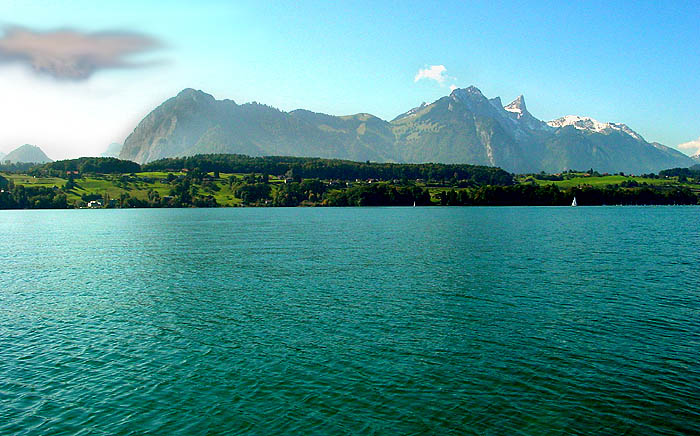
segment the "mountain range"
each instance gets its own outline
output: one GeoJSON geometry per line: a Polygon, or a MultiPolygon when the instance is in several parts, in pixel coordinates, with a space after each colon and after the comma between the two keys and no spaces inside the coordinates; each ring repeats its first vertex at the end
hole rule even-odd
{"type": "Polygon", "coordinates": [[[164,102],[143,119],[125,141],[119,157],[143,163],[162,158],[209,153],[236,153],[254,156],[279,155],[336,158],[359,161],[463,163],[496,166],[517,173],[546,171],[552,173],[573,169],[593,169],[602,172],[646,173],[674,167],[687,167],[696,163],[683,153],[658,143],[650,142],[624,124],[600,122],[588,117],[569,115],[547,122],[539,120],[528,111],[523,96],[504,106],[499,97],[488,99],[474,86],[454,91],[430,104],[424,103],[388,121],[366,113],[344,116],[333,116],[301,109],[286,112],[258,103],[237,104],[231,100],[218,100],[203,91],[186,89],[164,102]]]}
{"type": "Polygon", "coordinates": [[[53,162],[39,147],[28,144],[24,144],[2,157],[2,162],[21,163],[44,163],[53,162]]]}

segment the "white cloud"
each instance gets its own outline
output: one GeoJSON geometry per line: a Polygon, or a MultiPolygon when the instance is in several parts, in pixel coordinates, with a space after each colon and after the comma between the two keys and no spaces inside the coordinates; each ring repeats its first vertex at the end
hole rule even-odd
{"type": "Polygon", "coordinates": [[[434,65],[430,66],[426,66],[426,68],[419,69],[419,70],[414,79],[414,82],[417,82],[422,79],[426,79],[433,80],[439,83],[439,84],[443,84],[448,78],[446,74],[446,67],[443,65],[434,65]]]}
{"type": "Polygon", "coordinates": [[[700,138],[698,138],[698,139],[684,143],[678,145],[678,149],[690,155],[694,155],[700,153],[700,138]]]}
{"type": "Polygon", "coordinates": [[[448,75],[447,74],[447,68],[443,65],[432,65],[430,66],[426,65],[425,68],[421,68],[417,73],[414,78],[414,82],[417,82],[423,79],[432,80],[438,83],[439,85],[444,87],[449,82],[453,83],[448,87],[452,91],[458,87],[454,83],[457,79],[448,75]]]}

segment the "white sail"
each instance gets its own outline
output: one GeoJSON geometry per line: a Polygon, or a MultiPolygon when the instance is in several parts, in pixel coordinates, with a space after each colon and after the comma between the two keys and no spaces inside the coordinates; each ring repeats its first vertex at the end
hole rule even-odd
{"type": "Polygon", "coordinates": [[[577,201],[575,196],[574,198],[571,205],[572,207],[576,207],[577,205],[577,201]]]}

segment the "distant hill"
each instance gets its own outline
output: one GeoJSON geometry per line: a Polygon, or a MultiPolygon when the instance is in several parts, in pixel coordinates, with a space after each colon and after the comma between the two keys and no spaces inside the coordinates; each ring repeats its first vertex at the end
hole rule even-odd
{"type": "Polygon", "coordinates": [[[9,161],[12,163],[47,163],[52,161],[39,147],[29,144],[25,144],[7,154],[3,159],[3,161],[9,161]]]}
{"type": "Polygon", "coordinates": [[[124,144],[116,143],[111,143],[103,153],[101,153],[100,157],[118,157],[121,152],[123,145],[124,144]]]}
{"type": "Polygon", "coordinates": [[[0,152],[0,162],[4,162],[3,158],[7,155],[4,154],[6,153],[0,152]]]}
{"type": "Polygon", "coordinates": [[[683,153],[657,143],[650,143],[624,124],[599,122],[591,118],[571,115],[547,122],[541,121],[528,112],[523,95],[504,107],[499,97],[488,99],[475,87],[456,90],[430,104],[425,103],[400,115],[389,122],[366,113],[346,116],[333,116],[300,109],[286,112],[257,103],[239,105],[231,100],[220,101],[201,91],[187,89],[160,105],[142,120],[125,142],[119,158],[144,163],[163,158],[209,153],[235,153],[255,156],[276,155],[333,158],[363,161],[420,163],[424,162],[455,163],[495,166],[517,173],[546,171],[552,173],[572,169],[594,169],[600,172],[650,173],[669,168],[690,166],[696,163],[683,153]]]}

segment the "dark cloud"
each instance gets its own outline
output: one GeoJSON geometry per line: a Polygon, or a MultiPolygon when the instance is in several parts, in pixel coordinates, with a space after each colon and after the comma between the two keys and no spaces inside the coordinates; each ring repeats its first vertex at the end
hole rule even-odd
{"type": "Polygon", "coordinates": [[[56,78],[79,80],[87,79],[95,72],[102,69],[137,67],[146,64],[130,62],[125,58],[131,55],[151,51],[162,46],[159,41],[151,37],[135,33],[121,32],[84,33],[69,29],[46,32],[38,32],[24,28],[14,27],[6,29],[0,40],[0,61],[19,61],[27,64],[40,73],[48,74],[56,78]]]}

